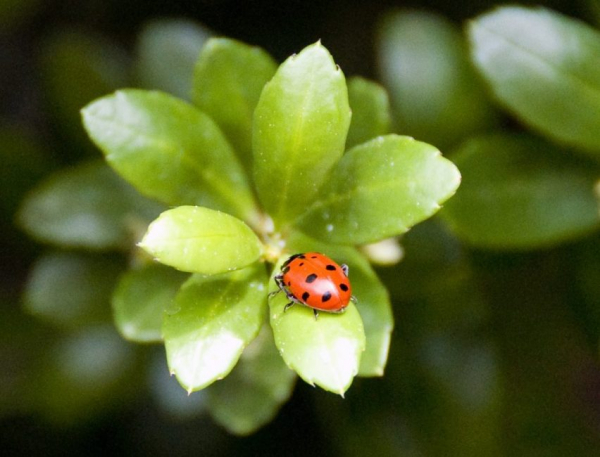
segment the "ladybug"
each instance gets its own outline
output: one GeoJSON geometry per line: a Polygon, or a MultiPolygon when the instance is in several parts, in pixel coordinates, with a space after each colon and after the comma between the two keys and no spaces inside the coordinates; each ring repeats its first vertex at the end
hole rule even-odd
{"type": "Polygon", "coordinates": [[[275,276],[274,279],[279,289],[269,295],[274,295],[282,291],[290,301],[284,308],[284,312],[296,303],[312,308],[316,319],[319,311],[334,313],[343,313],[350,301],[355,299],[351,294],[351,287],[348,277],[348,266],[344,264],[339,265],[327,256],[314,252],[294,254],[284,262],[281,268],[281,273],[275,276]]]}

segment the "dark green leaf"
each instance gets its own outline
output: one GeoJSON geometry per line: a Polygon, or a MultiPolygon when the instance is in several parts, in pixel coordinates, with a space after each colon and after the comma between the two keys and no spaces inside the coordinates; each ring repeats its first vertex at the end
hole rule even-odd
{"type": "Polygon", "coordinates": [[[350,106],[352,110],[352,118],[345,147],[348,149],[354,146],[389,132],[391,119],[389,101],[387,93],[383,87],[376,83],[360,77],[351,77],[348,82],[348,93],[350,106]]]}
{"type": "Polygon", "coordinates": [[[378,42],[379,66],[382,79],[389,90],[396,119],[396,131],[433,144],[442,149],[454,144],[471,133],[491,127],[496,123],[496,116],[468,60],[468,52],[460,29],[448,19],[435,13],[418,11],[403,11],[388,15],[381,24],[378,42]]]}
{"type": "Polygon", "coordinates": [[[131,89],[120,91],[95,101],[82,110],[83,120],[89,135],[105,154],[108,162],[126,179],[143,193],[172,205],[194,204],[222,210],[243,217],[251,218],[255,210],[255,202],[244,171],[236,156],[217,125],[207,116],[188,104],[164,93],[131,89]]]}
{"type": "Polygon", "coordinates": [[[463,173],[464,181],[458,194],[447,205],[441,214],[458,236],[476,246],[495,249],[529,249],[552,245],[581,236],[599,227],[599,213],[593,193],[594,180],[598,175],[594,170],[561,156],[564,152],[540,140],[526,136],[490,135],[472,139],[462,146],[453,157],[463,173]]]}
{"type": "Polygon", "coordinates": [[[177,292],[187,276],[171,268],[164,267],[160,265],[149,265],[138,269],[131,270],[122,276],[118,285],[112,297],[115,324],[120,333],[128,340],[139,342],[154,342],[162,340],[161,330],[164,311],[170,306],[177,292]]]}
{"type": "Polygon", "coordinates": [[[268,325],[264,325],[259,335],[244,351],[234,370],[223,380],[214,384],[207,390],[208,398],[208,410],[213,418],[230,432],[239,435],[247,435],[254,432],[264,425],[272,420],[281,406],[290,397],[296,377],[293,371],[289,370],[281,358],[275,346],[271,329],[268,325]]]}
{"type": "Polygon", "coordinates": [[[172,266],[183,271],[207,274],[216,274],[244,267],[256,261],[262,253],[262,244],[253,231],[242,221],[225,213],[201,207],[181,206],[164,212],[148,227],[148,231],[139,245],[163,264],[172,266]]]}
{"type": "Polygon", "coordinates": [[[243,350],[256,336],[265,320],[266,308],[266,285],[267,277],[264,265],[259,262],[249,267],[234,272],[211,276],[193,275],[180,289],[175,302],[176,308],[164,315],[163,332],[169,368],[188,392],[199,390],[224,377],[233,369],[243,350]]]}
{"type": "Polygon", "coordinates": [[[26,286],[24,299],[26,311],[53,324],[62,328],[76,329],[82,326],[110,321],[110,298],[119,276],[124,269],[123,265],[113,259],[97,256],[91,256],[73,253],[53,253],[41,257],[34,266],[26,286]]]}
{"type": "Polygon", "coordinates": [[[238,153],[248,170],[251,170],[252,160],[252,123],[254,110],[264,86],[273,76],[277,68],[275,61],[264,51],[257,47],[252,47],[238,41],[224,38],[215,38],[210,40],[203,49],[195,68],[193,98],[195,104],[216,121],[238,153]]]}
{"type": "Polygon", "coordinates": [[[472,48],[473,59],[498,99],[524,122],[551,138],[593,152],[597,158],[600,153],[600,66],[600,33],[581,22],[541,8],[503,7],[479,17],[470,23],[469,32],[472,48]]]}
{"type": "Polygon", "coordinates": [[[102,162],[93,162],[62,170],[49,178],[31,192],[24,201],[18,215],[18,223],[31,235],[42,241],[66,247],[97,249],[128,249],[138,239],[140,226],[142,230],[164,207],[141,196],[102,162]]]}
{"type": "Polygon", "coordinates": [[[209,32],[191,21],[179,19],[159,19],[146,23],[138,38],[137,47],[136,76],[142,87],[149,89],[156,89],[164,91],[183,99],[189,99],[191,92],[194,66],[201,49],[209,36],[209,32]]]}
{"type": "Polygon", "coordinates": [[[327,178],[329,172],[342,155],[350,121],[350,112],[344,74],[336,66],[329,52],[319,42],[306,48],[300,53],[291,57],[280,66],[272,80],[265,86],[255,111],[253,131],[254,165],[254,176],[260,200],[278,225],[288,222],[301,212],[314,197],[319,188],[327,178]]]}
{"type": "Polygon", "coordinates": [[[369,243],[406,232],[413,225],[429,217],[439,210],[441,204],[453,195],[460,182],[460,175],[456,167],[441,155],[437,149],[427,144],[416,141],[409,137],[387,135],[360,145],[347,152],[334,169],[329,179],[314,201],[296,223],[305,232],[322,240],[334,243],[351,244],[369,243]]]}

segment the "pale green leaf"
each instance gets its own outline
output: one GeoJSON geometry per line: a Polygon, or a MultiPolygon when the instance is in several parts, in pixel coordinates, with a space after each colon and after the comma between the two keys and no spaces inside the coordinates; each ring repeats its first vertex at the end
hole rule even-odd
{"type": "Polygon", "coordinates": [[[255,112],[253,129],[254,175],[259,196],[265,208],[278,225],[288,222],[301,212],[314,197],[319,188],[327,178],[328,173],[343,154],[350,118],[350,112],[344,74],[336,66],[329,52],[319,42],[306,48],[300,53],[289,58],[280,66],[272,80],[265,86],[255,112]]]}
{"type": "Polygon", "coordinates": [[[500,8],[479,17],[471,22],[468,30],[472,48],[473,60],[500,102],[525,123],[553,139],[592,152],[597,158],[600,151],[600,61],[600,33],[584,23],[545,9],[513,6],[500,8]]]}
{"type": "Polygon", "coordinates": [[[141,268],[128,271],[121,278],[112,298],[115,325],[119,331],[126,339],[137,342],[156,342],[162,340],[161,330],[164,311],[171,305],[177,292],[187,276],[173,269],[159,265],[148,265],[141,268]]]}
{"type": "Polygon", "coordinates": [[[130,89],[120,91],[95,101],[82,110],[83,121],[91,138],[104,153],[109,164],[141,192],[171,205],[195,204],[225,211],[241,217],[249,217],[255,212],[255,202],[245,173],[231,147],[216,124],[207,116],[192,106],[165,93],[130,89]]]}
{"type": "Polygon", "coordinates": [[[268,278],[263,264],[256,263],[250,267],[234,272],[211,276],[194,275],[183,285],[175,299],[176,309],[164,315],[163,332],[169,368],[188,392],[199,390],[224,377],[229,373],[237,362],[243,350],[257,335],[266,318],[266,282],[268,278]]]}
{"type": "Polygon", "coordinates": [[[281,358],[275,346],[271,329],[268,325],[264,325],[259,335],[244,351],[236,367],[225,379],[214,384],[207,389],[208,401],[207,406],[209,412],[213,418],[230,432],[239,435],[247,435],[256,431],[261,427],[272,420],[281,406],[291,395],[296,377],[293,371],[289,370],[281,358]]]}
{"type": "Polygon", "coordinates": [[[262,244],[254,232],[242,221],[228,214],[202,207],[181,206],[164,212],[148,227],[148,231],[139,245],[161,263],[172,266],[183,271],[207,274],[215,274],[244,267],[256,261],[262,253],[262,244]]]}
{"type": "Polygon", "coordinates": [[[439,210],[441,204],[453,195],[460,183],[460,173],[450,161],[444,158],[436,148],[408,137],[387,135],[360,145],[348,151],[333,170],[329,180],[305,212],[295,223],[308,234],[325,241],[344,244],[361,244],[373,242],[406,232],[411,226],[426,219],[439,210]]]}
{"type": "Polygon", "coordinates": [[[275,61],[262,49],[250,46],[235,40],[223,38],[215,38],[208,41],[201,53],[196,65],[194,75],[193,100],[198,107],[214,119],[221,128],[249,171],[252,165],[252,123],[254,110],[264,86],[273,76],[277,68],[275,61]]]}

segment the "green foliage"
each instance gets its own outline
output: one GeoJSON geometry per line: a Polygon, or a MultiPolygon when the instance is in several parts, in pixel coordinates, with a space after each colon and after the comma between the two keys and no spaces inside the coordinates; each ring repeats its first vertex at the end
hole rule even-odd
{"type": "Polygon", "coordinates": [[[92,162],[59,171],[46,180],[26,197],[18,214],[18,222],[30,235],[42,241],[70,248],[107,249],[128,249],[137,239],[137,230],[158,214],[162,206],[141,196],[130,186],[105,165],[99,162],[92,162]]]}
{"type": "Polygon", "coordinates": [[[194,66],[199,54],[210,34],[203,28],[190,21],[178,19],[158,19],[147,23],[139,34],[137,43],[135,71],[136,79],[143,88],[164,91],[183,99],[190,100],[194,66]]]}
{"type": "Polygon", "coordinates": [[[504,7],[480,17],[470,23],[469,33],[474,61],[500,102],[519,117],[523,122],[544,134],[561,142],[586,150],[597,157],[600,150],[600,94],[600,33],[583,23],[544,9],[532,9],[521,7],[504,7]]]}
{"type": "Polygon", "coordinates": [[[319,188],[326,180],[329,172],[343,154],[351,115],[344,75],[336,66],[329,52],[318,42],[286,60],[279,68],[273,78],[264,88],[255,111],[253,133],[254,161],[254,176],[259,197],[265,209],[279,226],[292,221],[315,196],[319,188]]]}
{"type": "Polygon", "coordinates": [[[169,307],[177,292],[188,276],[173,269],[156,264],[150,264],[139,268],[130,270],[122,275],[118,285],[115,289],[112,298],[115,325],[124,338],[137,342],[158,342],[162,340],[162,319],[164,310],[169,307]]]}
{"type": "Polygon", "coordinates": [[[348,96],[350,105],[352,109],[352,119],[348,133],[346,144],[347,149],[389,132],[391,121],[391,116],[388,96],[386,90],[378,84],[360,77],[353,77],[348,80],[348,96]]]}
{"type": "Polygon", "coordinates": [[[194,275],[182,286],[175,299],[173,307],[167,310],[163,324],[163,333],[170,373],[175,375],[183,387],[190,392],[199,390],[226,376],[234,367],[244,349],[257,335],[263,322],[266,309],[266,297],[265,293],[267,278],[264,266],[258,262],[250,267],[233,272],[210,276],[194,275]]]}
{"type": "Polygon", "coordinates": [[[181,206],[164,212],[148,227],[148,231],[139,245],[161,263],[172,266],[183,271],[207,274],[216,274],[244,267],[256,261],[262,253],[262,246],[255,234],[244,222],[225,213],[195,206],[181,206]]]}
{"type": "MultiPolygon", "coordinates": [[[[143,86],[185,96],[185,84],[191,84],[193,106],[165,92],[127,88],[97,99],[81,109],[83,125],[114,171],[146,197],[140,196],[103,165],[93,163],[77,166],[52,176],[28,196],[18,214],[22,226],[38,239],[64,248],[116,250],[129,257],[114,257],[114,266],[77,253],[57,253],[41,260],[28,285],[27,309],[70,331],[93,327],[106,320],[107,303],[112,303],[114,324],[124,338],[138,343],[163,342],[169,370],[188,393],[206,389],[194,410],[204,409],[232,433],[246,435],[268,422],[290,395],[297,375],[309,383],[343,396],[356,376],[383,376],[394,323],[388,292],[357,245],[396,236],[434,214],[455,191],[461,179],[457,169],[433,147],[410,138],[388,134],[391,121],[387,94],[381,86],[362,78],[352,78],[347,88],[344,75],[320,41],[289,58],[279,68],[265,51],[225,38],[208,40],[193,60],[206,34],[184,21],[150,23],[139,37],[135,75],[143,86]],[[348,265],[356,303],[350,303],[343,314],[320,313],[316,320],[311,309],[299,304],[282,313],[289,300],[281,293],[268,297],[277,287],[273,279],[291,253],[318,251],[348,265]],[[68,301],[69,291],[77,287],[80,293],[68,301]],[[166,210],[146,196],[173,207],[166,210]],[[93,293],[89,285],[106,284],[93,293]],[[164,62],[156,56],[169,54],[164,62]]],[[[49,385],[57,384],[56,369],[49,369],[49,385]]]]}
{"type": "Polygon", "coordinates": [[[208,114],[220,127],[236,150],[247,169],[251,171],[252,161],[252,129],[253,113],[264,86],[274,76],[277,66],[273,59],[263,50],[231,39],[220,38],[210,40],[204,47],[195,66],[193,96],[193,100],[200,110],[208,114]]]}
{"type": "Polygon", "coordinates": [[[462,171],[464,180],[457,198],[450,201],[441,213],[458,235],[476,246],[499,249],[525,249],[545,246],[577,238],[600,227],[600,215],[592,190],[598,175],[596,171],[566,156],[559,148],[533,137],[499,134],[473,138],[453,154],[453,159],[462,171]]]}
{"type": "Polygon", "coordinates": [[[196,204],[230,212],[243,217],[253,210],[255,206],[246,176],[233,151],[220,130],[211,118],[182,101],[164,93],[138,90],[123,90],[95,101],[82,110],[84,124],[90,136],[102,150],[111,166],[143,193],[171,205],[196,204]]]}
{"type": "Polygon", "coordinates": [[[312,203],[300,217],[297,224],[306,233],[327,241],[346,244],[364,244],[406,232],[410,227],[434,214],[443,202],[453,195],[460,182],[460,174],[454,165],[442,156],[436,148],[408,137],[390,135],[375,139],[351,149],[337,164],[328,180],[312,203]]]}
{"type": "Polygon", "coordinates": [[[380,25],[378,41],[378,56],[381,78],[390,91],[397,131],[431,143],[441,148],[448,148],[472,133],[493,127],[497,117],[469,61],[468,51],[458,26],[441,16],[432,13],[416,11],[397,11],[386,16],[380,25]]]}

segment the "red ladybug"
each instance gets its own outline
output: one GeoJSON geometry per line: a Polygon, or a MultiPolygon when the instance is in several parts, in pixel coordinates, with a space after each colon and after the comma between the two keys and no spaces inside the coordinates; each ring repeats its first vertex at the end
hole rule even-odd
{"type": "Polygon", "coordinates": [[[348,265],[340,265],[321,253],[310,252],[292,255],[281,267],[281,274],[276,275],[274,279],[279,288],[273,295],[283,291],[290,302],[284,307],[284,312],[296,303],[301,304],[313,309],[316,318],[319,311],[334,313],[340,313],[344,312],[350,301],[354,299],[351,294],[351,287],[348,277],[348,265]]]}

